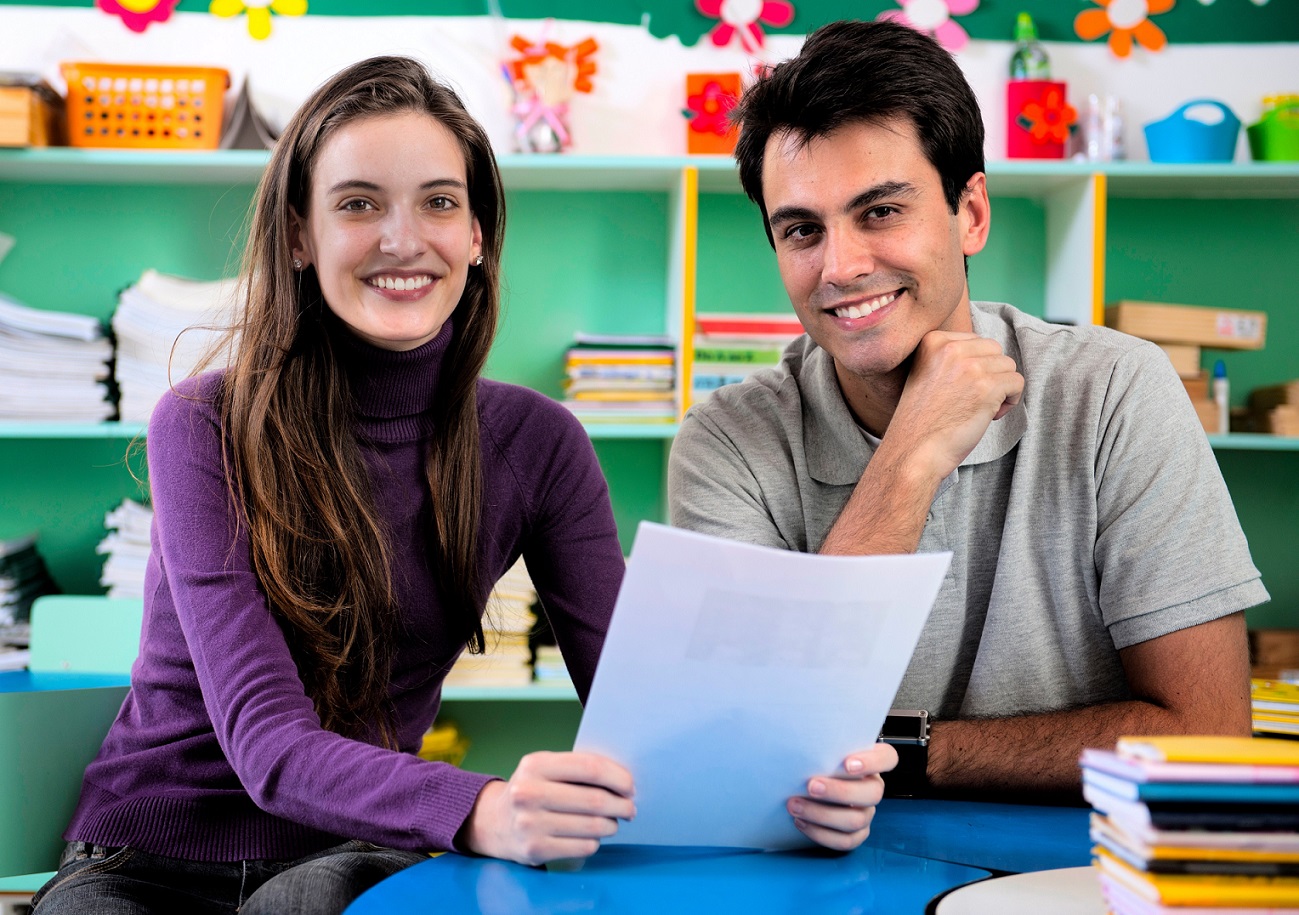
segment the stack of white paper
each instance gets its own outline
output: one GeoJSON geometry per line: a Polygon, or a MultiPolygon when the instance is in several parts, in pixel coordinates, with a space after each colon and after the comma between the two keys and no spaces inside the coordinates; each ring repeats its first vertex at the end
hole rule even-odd
{"type": "Polygon", "coordinates": [[[519,559],[499,580],[489,596],[486,614],[483,619],[486,653],[481,655],[464,653],[458,659],[444,682],[446,686],[501,687],[527,685],[532,679],[531,654],[527,639],[537,619],[531,608],[537,596],[523,560],[519,559]]]}
{"type": "Polygon", "coordinates": [[[112,347],[98,319],[83,315],[34,309],[0,293],[0,420],[96,422],[111,418],[113,411],[107,384],[112,356],[112,347]]]}
{"type": "Polygon", "coordinates": [[[96,552],[107,557],[101,573],[100,583],[107,588],[107,597],[142,598],[144,574],[150,551],[150,534],[153,515],[152,509],[140,503],[127,499],[107,513],[104,524],[109,533],[97,546],[96,552]]]}
{"type": "Polygon", "coordinates": [[[58,593],[58,588],[50,575],[43,559],[38,551],[35,536],[24,536],[0,542],[0,626],[27,623],[30,618],[30,608],[35,599],[43,595],[58,593]]]}
{"type": "MultiPolygon", "coordinates": [[[[120,392],[121,419],[127,422],[147,422],[157,401],[175,383],[189,376],[224,337],[235,313],[238,280],[202,282],[166,275],[150,269],[133,285],[122,292],[112,322],[118,345],[116,374],[120,392]]],[[[209,368],[224,368],[224,351],[210,363],[209,368]]]]}

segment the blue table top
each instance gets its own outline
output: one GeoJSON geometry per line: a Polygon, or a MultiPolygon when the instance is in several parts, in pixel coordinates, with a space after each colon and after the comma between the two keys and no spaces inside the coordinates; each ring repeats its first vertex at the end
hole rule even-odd
{"type": "Polygon", "coordinates": [[[951,888],[988,877],[985,870],[898,854],[866,845],[845,856],[816,851],[766,853],[712,849],[669,849],[640,846],[610,846],[599,851],[576,871],[555,871],[449,853],[397,873],[361,896],[347,910],[347,915],[394,915],[405,912],[475,912],[484,915],[506,915],[586,912],[635,913],[782,913],[921,913],[931,899],[951,888]]]}
{"type": "Polygon", "coordinates": [[[995,871],[1018,873],[1090,865],[1091,859],[1088,826],[1089,808],[919,799],[884,799],[878,808],[867,844],[876,848],[995,871]]]}
{"type": "Polygon", "coordinates": [[[21,671],[0,671],[0,693],[12,693],[112,687],[125,687],[130,685],[130,676],[125,674],[103,674],[60,672],[34,672],[23,670],[21,671]]]}

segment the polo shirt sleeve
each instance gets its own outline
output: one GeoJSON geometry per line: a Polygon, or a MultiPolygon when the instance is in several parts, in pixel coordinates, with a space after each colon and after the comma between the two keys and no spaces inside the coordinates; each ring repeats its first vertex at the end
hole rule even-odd
{"type": "Polygon", "coordinates": [[[687,414],[673,443],[668,465],[668,493],[670,522],[673,526],[741,542],[784,549],[792,549],[778,529],[757,478],[736,443],[713,417],[697,407],[687,414]]]}
{"type": "Polygon", "coordinates": [[[1212,450],[1177,374],[1153,344],[1131,348],[1115,361],[1099,419],[1096,456],[1097,533],[1094,551],[1102,616],[1116,647],[1120,649],[1254,606],[1268,600],[1212,450]]]}

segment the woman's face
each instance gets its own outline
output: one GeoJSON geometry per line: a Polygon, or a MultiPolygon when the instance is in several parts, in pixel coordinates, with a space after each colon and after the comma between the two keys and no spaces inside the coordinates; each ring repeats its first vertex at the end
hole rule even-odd
{"type": "Polygon", "coordinates": [[[324,144],[313,165],[306,216],[293,213],[296,232],[294,256],[315,267],[326,304],[357,336],[378,347],[397,351],[414,349],[436,336],[460,300],[472,262],[481,253],[482,229],[470,208],[464,154],[452,131],[431,116],[417,111],[357,119],[338,129],[324,144]]]}

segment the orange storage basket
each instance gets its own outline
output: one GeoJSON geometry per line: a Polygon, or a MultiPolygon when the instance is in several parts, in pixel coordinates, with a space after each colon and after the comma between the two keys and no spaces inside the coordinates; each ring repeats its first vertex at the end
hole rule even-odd
{"type": "Polygon", "coordinates": [[[220,139],[225,91],[229,84],[229,72],[221,68],[66,62],[60,66],[67,83],[67,112],[69,144],[78,147],[149,149],[216,149],[220,139]]]}

